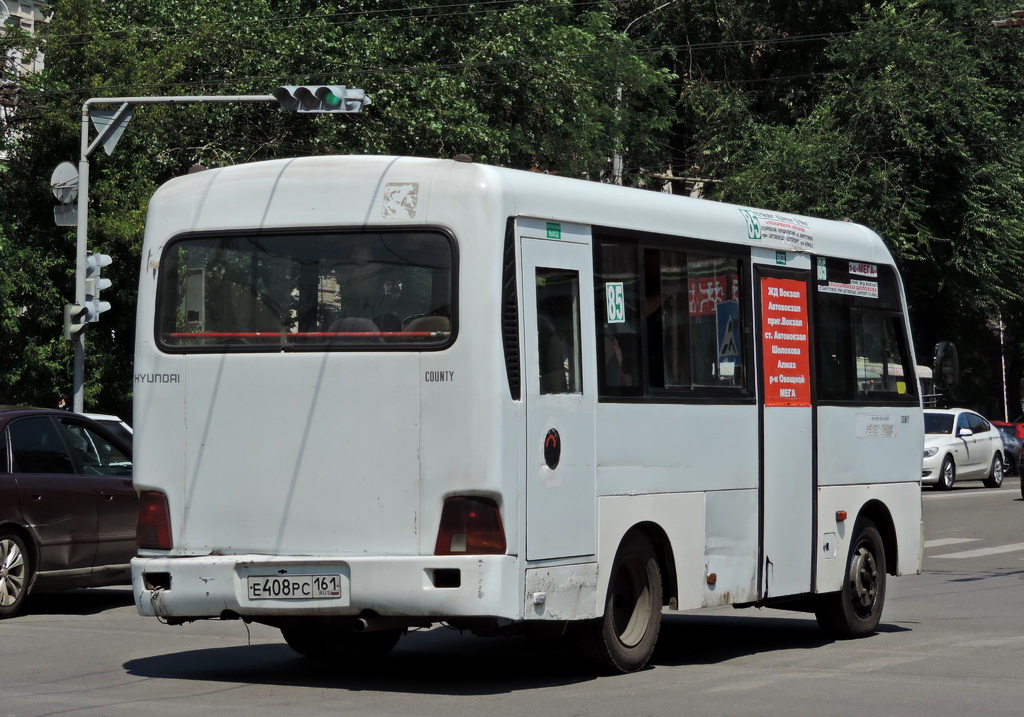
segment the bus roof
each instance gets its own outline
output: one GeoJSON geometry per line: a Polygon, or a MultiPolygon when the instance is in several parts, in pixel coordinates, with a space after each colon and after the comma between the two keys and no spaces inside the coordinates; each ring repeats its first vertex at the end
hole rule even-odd
{"type": "Polygon", "coordinates": [[[283,228],[350,224],[354,217],[363,225],[428,224],[466,205],[469,192],[505,216],[517,216],[757,246],[773,249],[847,257],[854,260],[891,264],[892,256],[876,233],[861,225],[601,183],[461,161],[389,156],[323,156],[268,161],[204,171],[170,180],[155,195],[152,204],[169,210],[160,213],[162,236],[188,231],[240,228],[283,228]],[[410,209],[411,202],[424,210],[410,209]]]}

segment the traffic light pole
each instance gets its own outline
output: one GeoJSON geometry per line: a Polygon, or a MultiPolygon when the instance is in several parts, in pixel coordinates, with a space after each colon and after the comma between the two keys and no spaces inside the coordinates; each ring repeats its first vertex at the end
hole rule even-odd
{"type": "MultiPolygon", "coordinates": [[[[109,154],[131,115],[130,107],[143,104],[241,103],[248,102],[275,102],[275,97],[271,95],[222,95],[214,96],[92,98],[84,103],[82,109],[77,208],[75,304],[81,306],[86,302],[86,273],[88,245],[89,156],[100,146],[104,146],[109,154]],[[119,110],[90,145],[89,139],[89,128],[92,108],[97,105],[120,105],[119,110]]],[[[73,388],[72,407],[75,412],[84,412],[85,342],[85,331],[79,331],[74,337],[73,388]]]]}
{"type": "MultiPolygon", "coordinates": [[[[301,112],[330,112],[357,113],[372,102],[362,90],[341,85],[325,86],[288,86],[278,88],[273,95],[233,95],[91,98],[82,105],[80,156],[78,166],[77,227],[75,301],[78,306],[85,305],[87,292],[86,283],[88,221],[89,156],[101,145],[109,155],[131,117],[133,107],[137,105],[166,104],[213,104],[279,102],[283,109],[301,112]],[[98,136],[89,144],[89,127],[92,110],[95,105],[119,105],[118,110],[104,119],[102,129],[97,122],[98,136]]],[[[74,335],[73,410],[81,413],[84,409],[84,331],[79,331],[74,335]]]]}

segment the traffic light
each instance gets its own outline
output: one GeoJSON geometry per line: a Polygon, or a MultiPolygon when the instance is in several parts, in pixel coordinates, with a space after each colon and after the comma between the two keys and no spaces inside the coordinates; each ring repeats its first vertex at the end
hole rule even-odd
{"type": "Polygon", "coordinates": [[[364,106],[371,104],[371,100],[362,89],[349,88],[344,85],[313,85],[309,86],[281,86],[273,91],[272,95],[279,103],[282,109],[305,113],[326,113],[330,112],[359,113],[364,106]]]}
{"type": "Polygon", "coordinates": [[[112,264],[112,258],[108,255],[97,253],[87,252],[86,263],[86,277],[85,302],[84,307],[87,311],[85,322],[91,322],[98,321],[101,313],[111,309],[110,302],[100,301],[100,291],[111,287],[111,281],[100,276],[102,267],[112,264]]]}
{"type": "Polygon", "coordinates": [[[77,335],[85,328],[88,310],[86,306],[74,304],[65,304],[64,309],[64,339],[69,341],[74,340],[77,335]]]}

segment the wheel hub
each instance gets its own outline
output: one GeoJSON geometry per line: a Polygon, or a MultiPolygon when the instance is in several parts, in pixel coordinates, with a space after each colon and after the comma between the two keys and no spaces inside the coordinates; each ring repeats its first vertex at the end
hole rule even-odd
{"type": "Polygon", "coordinates": [[[854,602],[869,610],[873,604],[876,597],[878,580],[877,568],[874,557],[866,548],[860,547],[857,552],[855,558],[851,563],[850,581],[854,602]]]}

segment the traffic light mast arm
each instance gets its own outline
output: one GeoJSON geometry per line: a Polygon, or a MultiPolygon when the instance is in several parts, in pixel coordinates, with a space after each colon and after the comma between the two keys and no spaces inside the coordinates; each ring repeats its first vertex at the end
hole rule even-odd
{"type": "MultiPolygon", "coordinates": [[[[301,112],[324,112],[357,113],[372,102],[363,90],[342,85],[284,86],[267,95],[224,95],[90,98],[83,103],[82,109],[77,208],[75,305],[84,306],[86,302],[87,234],[87,219],[89,188],[89,156],[101,145],[109,152],[131,117],[131,108],[136,105],[167,104],[217,104],[279,102],[283,109],[301,112]],[[97,105],[119,105],[118,110],[108,117],[102,127],[97,124],[98,136],[93,142],[89,143],[89,126],[92,109],[97,105]],[[307,96],[315,97],[320,104],[313,106],[307,96]],[[296,99],[297,92],[302,98],[296,99]]],[[[84,335],[79,329],[74,335],[73,409],[81,413],[84,408],[84,335]]]]}
{"type": "MultiPolygon", "coordinates": [[[[102,98],[90,98],[83,103],[82,109],[77,208],[75,305],[84,307],[86,300],[86,282],[88,230],[87,216],[89,193],[89,156],[114,133],[124,126],[130,116],[130,108],[135,105],[146,104],[222,103],[249,102],[275,102],[273,95],[221,95],[214,96],[136,97],[102,98]],[[97,138],[90,145],[89,138],[90,111],[97,105],[120,105],[114,119],[98,132],[97,138]]],[[[70,337],[74,344],[73,383],[72,408],[77,412],[84,411],[84,333],[79,330],[70,337]]]]}

